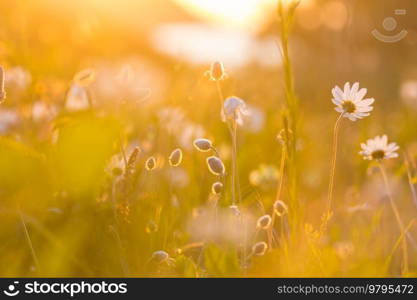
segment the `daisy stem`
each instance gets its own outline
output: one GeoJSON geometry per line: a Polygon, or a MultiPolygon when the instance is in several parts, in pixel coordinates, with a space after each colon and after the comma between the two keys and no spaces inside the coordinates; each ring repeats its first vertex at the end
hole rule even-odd
{"type": "Polygon", "coordinates": [[[333,192],[334,182],[334,178],[336,165],[337,153],[338,140],[338,136],[340,125],[343,115],[343,113],[341,113],[335,123],[333,133],[332,157],[331,163],[330,176],[328,189],[327,202],[327,208],[326,213],[327,217],[330,214],[331,210],[333,192]]]}
{"type": "MultiPolygon", "coordinates": [[[[398,209],[392,197],[391,189],[390,188],[385,169],[383,165],[379,161],[378,166],[380,171],[383,178],[384,184],[387,192],[391,207],[395,216],[398,226],[400,230],[401,234],[406,234],[406,231],[398,210],[398,209]]],[[[402,239],[403,262],[403,265],[402,274],[404,274],[408,272],[408,259],[407,244],[406,239],[402,239]]]]}

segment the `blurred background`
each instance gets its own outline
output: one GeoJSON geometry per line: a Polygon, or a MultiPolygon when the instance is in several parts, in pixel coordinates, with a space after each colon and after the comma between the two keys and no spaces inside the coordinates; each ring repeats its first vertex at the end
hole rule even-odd
{"type": "MultiPolygon", "coordinates": [[[[358,154],[360,143],[373,136],[386,133],[414,158],[417,153],[417,1],[302,0],[297,8],[290,40],[290,57],[294,67],[295,89],[300,102],[300,130],[297,142],[300,169],[298,198],[304,222],[318,226],[326,193],[332,129],[337,116],[331,102],[331,88],[358,81],[376,101],[373,116],[357,122],[344,122],[341,132],[335,191],[337,222],[325,241],[318,243],[326,268],[316,264],[317,256],[308,243],[295,254],[290,268],[272,254],[261,258],[245,273],[240,273],[235,257],[222,246],[207,250],[204,272],[199,269],[198,254],[181,252],[182,247],[203,241],[207,230],[195,230],[194,218],[206,204],[214,177],[206,171],[205,156],[193,149],[192,140],[203,137],[213,140],[228,169],[231,153],[229,132],[221,121],[216,84],[205,75],[213,61],[223,61],[228,76],[221,84],[224,96],[237,95],[246,101],[252,113],[239,132],[239,170],[242,193],[248,214],[256,218],[269,210],[275,197],[281,148],[275,137],[282,128],[281,111],[285,104],[277,0],[37,0],[15,1],[0,0],[0,65],[4,67],[7,98],[0,106],[0,276],[386,276],[398,273],[400,258],[393,255],[393,267],[383,264],[399,236],[378,176],[358,154]],[[141,149],[132,181],[115,179],[111,169],[120,162],[120,145],[128,157],[136,146],[141,149]],[[149,259],[156,250],[166,250],[175,260],[175,266],[155,266],[149,259]],[[166,158],[177,146],[185,152],[181,168],[170,169],[166,158]],[[386,36],[395,36],[406,30],[407,34],[396,43],[387,43],[374,37],[374,29],[386,36]],[[150,175],[142,165],[151,154],[159,160],[157,170],[150,175]],[[114,218],[110,199],[115,191],[120,191],[120,206],[114,218]],[[367,253],[371,244],[375,253],[367,253]]],[[[416,207],[411,197],[406,168],[402,158],[387,163],[394,192],[406,224],[416,216],[416,207]]],[[[410,269],[416,271],[417,262],[414,258],[410,260],[410,269]]],[[[411,169],[411,186],[416,181],[411,169]]]]}

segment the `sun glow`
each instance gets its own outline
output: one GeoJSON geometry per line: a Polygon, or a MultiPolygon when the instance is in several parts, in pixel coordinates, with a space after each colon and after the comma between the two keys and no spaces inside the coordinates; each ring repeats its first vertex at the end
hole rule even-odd
{"type": "Polygon", "coordinates": [[[179,3],[183,5],[192,12],[205,19],[212,22],[227,26],[252,29],[261,23],[263,17],[268,10],[276,4],[277,0],[175,0],[179,3]]]}

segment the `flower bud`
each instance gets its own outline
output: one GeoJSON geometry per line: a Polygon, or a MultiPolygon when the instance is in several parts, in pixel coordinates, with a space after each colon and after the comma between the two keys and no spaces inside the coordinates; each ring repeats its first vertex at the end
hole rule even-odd
{"type": "Polygon", "coordinates": [[[254,245],[253,244],[252,250],[252,254],[256,256],[263,256],[266,252],[268,248],[268,247],[267,243],[263,242],[259,242],[254,245]]]}
{"type": "Polygon", "coordinates": [[[266,230],[267,229],[271,226],[272,222],[272,220],[271,216],[267,214],[268,215],[261,216],[257,221],[257,228],[260,229],[266,230]]]}
{"type": "Polygon", "coordinates": [[[210,71],[209,70],[210,79],[215,81],[224,79],[226,76],[226,75],[223,64],[221,62],[217,61],[211,64],[210,71]]]}
{"type": "Polygon", "coordinates": [[[183,154],[181,149],[178,148],[171,152],[171,153],[169,157],[169,162],[171,166],[176,167],[180,165],[182,161],[183,154]]]}
{"type": "Polygon", "coordinates": [[[220,158],[219,158],[215,156],[211,156],[207,158],[207,164],[209,169],[211,173],[215,175],[220,176],[224,175],[225,171],[225,168],[223,163],[220,158]]]}
{"type": "Polygon", "coordinates": [[[282,201],[281,200],[277,200],[274,204],[273,207],[275,215],[276,213],[278,216],[282,216],[288,213],[288,208],[286,204],[282,201]]]}
{"type": "Polygon", "coordinates": [[[210,140],[202,138],[201,138],[194,140],[193,144],[195,148],[199,151],[203,152],[207,152],[211,150],[212,148],[212,143],[210,140]]]}
{"type": "Polygon", "coordinates": [[[154,169],[155,169],[156,165],[156,161],[155,157],[152,156],[150,157],[146,160],[145,165],[146,170],[151,171],[154,169]]]}
{"type": "Polygon", "coordinates": [[[218,195],[223,191],[223,184],[220,182],[214,182],[211,189],[213,194],[218,195]]]}

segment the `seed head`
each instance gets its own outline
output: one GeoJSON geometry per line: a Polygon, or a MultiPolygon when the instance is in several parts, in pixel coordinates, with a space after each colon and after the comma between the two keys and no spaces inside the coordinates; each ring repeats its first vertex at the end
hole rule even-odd
{"type": "Polygon", "coordinates": [[[252,254],[256,256],[263,256],[266,252],[268,248],[268,247],[267,243],[263,242],[259,242],[255,244],[254,244],[252,248],[252,254]]]}
{"type": "Polygon", "coordinates": [[[145,164],[145,166],[146,170],[151,171],[155,169],[156,165],[156,160],[154,156],[149,157],[146,161],[145,164]]]}
{"type": "Polygon", "coordinates": [[[193,144],[195,148],[199,151],[203,152],[207,152],[211,150],[212,148],[212,143],[210,140],[202,138],[201,138],[194,140],[193,144]]]}
{"type": "Polygon", "coordinates": [[[266,215],[260,217],[257,221],[257,228],[260,229],[266,230],[267,229],[271,226],[272,222],[272,219],[270,215],[266,214],[266,215]]]}
{"type": "Polygon", "coordinates": [[[182,161],[183,155],[182,150],[179,148],[178,148],[171,152],[171,153],[169,157],[169,162],[171,166],[176,167],[180,165],[182,161]]]}
{"type": "Polygon", "coordinates": [[[211,189],[213,194],[218,195],[223,191],[223,184],[220,182],[214,182],[211,189]]]}
{"type": "Polygon", "coordinates": [[[282,201],[281,200],[277,200],[273,205],[274,213],[281,217],[282,216],[288,213],[288,208],[286,204],[282,201]]]}
{"type": "Polygon", "coordinates": [[[212,63],[209,71],[210,80],[216,81],[225,79],[227,76],[225,72],[224,67],[222,63],[218,61],[216,61],[212,63]]]}
{"type": "Polygon", "coordinates": [[[158,250],[158,251],[153,252],[151,259],[156,262],[158,263],[162,263],[168,260],[169,258],[169,254],[166,252],[162,250],[158,250]]]}
{"type": "Polygon", "coordinates": [[[0,103],[6,99],[5,84],[5,72],[3,67],[1,65],[0,68],[0,103]]]}
{"type": "Polygon", "coordinates": [[[207,158],[207,164],[210,171],[212,173],[215,175],[220,176],[224,175],[225,171],[225,167],[221,159],[215,156],[211,156],[207,158]]]}

